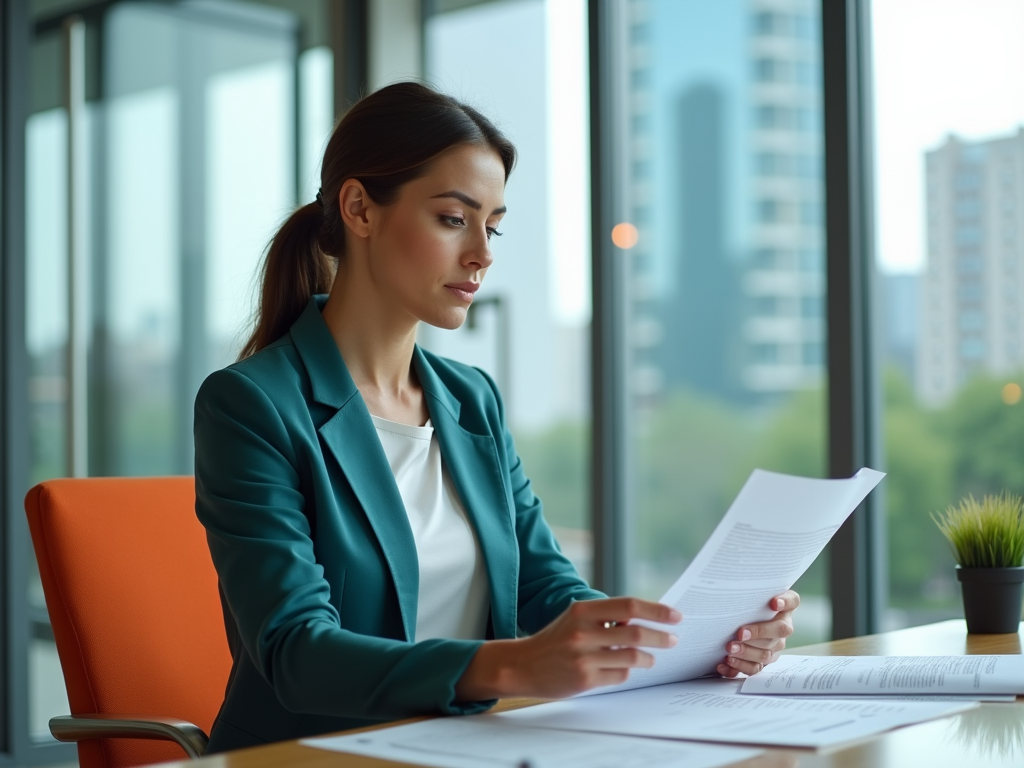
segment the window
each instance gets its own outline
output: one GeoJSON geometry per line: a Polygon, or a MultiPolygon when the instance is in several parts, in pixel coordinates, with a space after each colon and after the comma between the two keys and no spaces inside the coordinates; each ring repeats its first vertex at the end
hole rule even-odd
{"type": "MultiPolygon", "coordinates": [[[[824,320],[816,302],[813,317],[801,318],[798,285],[810,285],[806,292],[823,295],[823,219],[816,201],[822,199],[819,77],[808,78],[808,85],[793,89],[794,62],[818,61],[818,34],[804,34],[803,18],[818,20],[815,0],[624,0],[620,81],[628,86],[621,102],[630,110],[618,124],[628,129],[615,137],[618,167],[624,169],[622,219],[646,222],[633,248],[615,252],[626,266],[623,287],[627,417],[627,591],[657,599],[697,552],[752,469],[759,467],[818,477],[825,472],[825,419],[824,320]],[[652,318],[664,329],[653,343],[639,344],[634,329],[652,318]],[[649,70],[649,77],[634,78],[636,69],[649,70]],[[637,166],[637,154],[654,161],[637,166]]],[[[823,558],[798,586],[806,598],[798,628],[798,641],[821,639],[830,633],[830,607],[825,591],[823,558]]]]}
{"type": "MultiPolygon", "coordinates": [[[[1016,31],[1024,27],[1024,5],[963,0],[938,4],[922,0],[879,0],[872,3],[879,266],[884,279],[895,274],[919,282],[926,271],[943,290],[922,291],[913,328],[931,329],[926,333],[914,332],[901,343],[911,351],[909,368],[888,340],[883,345],[883,435],[888,475],[885,496],[889,554],[889,605],[883,628],[914,625],[963,614],[951,554],[927,513],[944,509],[968,493],[1024,492],[1024,463],[1004,459],[1018,453],[1024,404],[1004,402],[999,393],[1024,370],[1024,353],[1019,344],[1019,324],[1009,320],[1006,287],[1016,287],[1024,250],[1003,245],[1001,228],[1007,180],[1024,181],[1024,145],[1020,141],[1024,102],[1003,95],[1019,90],[1017,73],[1024,71],[1024,55],[1016,31]],[[950,40],[956,40],[957,56],[949,56],[950,40]],[[942,322],[924,323],[925,318],[942,318],[942,322]]],[[[887,340],[893,333],[888,323],[878,325],[887,340]]]]}
{"type": "Polygon", "coordinates": [[[822,296],[804,296],[800,298],[801,314],[805,319],[821,321],[824,315],[824,300],[822,296]]]}
{"type": "MultiPolygon", "coordinates": [[[[518,162],[504,193],[508,211],[502,225],[503,236],[493,243],[495,261],[472,308],[469,322],[456,332],[421,326],[419,341],[437,353],[483,367],[495,377],[505,400],[508,420],[527,473],[563,549],[587,578],[591,571],[589,495],[590,393],[590,219],[587,21],[585,0],[499,0],[427,16],[425,29],[426,81],[478,108],[501,128],[518,147],[518,162]]],[[[641,348],[659,343],[660,325],[649,319],[634,329],[635,343],[641,348]]],[[[649,157],[634,155],[635,173],[646,174],[649,157]]],[[[633,87],[643,89],[650,72],[633,71],[633,87]]],[[[633,29],[633,45],[642,45],[646,29],[633,29]]],[[[642,131],[643,115],[633,115],[634,122],[642,131]]]]}
{"type": "MultiPolygon", "coordinates": [[[[234,361],[250,316],[253,282],[266,241],[297,198],[312,200],[320,153],[333,121],[330,49],[311,23],[327,6],[304,1],[302,20],[283,3],[273,10],[262,4],[209,2],[200,11],[186,4],[95,3],[87,21],[84,71],[87,87],[81,140],[84,194],[79,199],[91,302],[87,339],[87,473],[95,475],[181,475],[192,472],[192,403],[205,374],[234,361]]],[[[67,117],[61,98],[64,64],[59,33],[42,31],[32,39],[28,118],[25,126],[26,328],[27,371],[28,407],[28,484],[69,474],[66,404],[69,396],[67,288],[67,117]]],[[[35,564],[27,578],[27,613],[33,625],[28,653],[28,700],[14,705],[28,714],[28,736],[40,745],[52,744],[47,721],[69,709],[35,564]]],[[[57,6],[38,2],[36,10],[53,15],[57,6]]]]}

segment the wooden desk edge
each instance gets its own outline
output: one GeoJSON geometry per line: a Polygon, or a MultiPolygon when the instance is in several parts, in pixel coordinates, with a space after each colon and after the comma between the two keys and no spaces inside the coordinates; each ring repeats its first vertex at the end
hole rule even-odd
{"type": "MultiPolygon", "coordinates": [[[[963,620],[952,620],[929,625],[787,649],[785,653],[812,655],[916,655],[924,650],[934,655],[1021,654],[1023,633],[1003,635],[968,635],[963,620]]],[[[259,746],[211,756],[195,761],[184,761],[160,764],[165,768],[269,768],[282,765],[297,766],[323,766],[326,751],[311,747],[305,747],[296,740],[259,746]]],[[[383,760],[344,753],[346,768],[381,768],[400,764],[383,760]]],[[[500,700],[490,712],[503,712],[544,703],[544,699],[516,698],[500,700]]],[[[429,719],[430,715],[373,725],[326,735],[322,737],[371,731],[429,719]]],[[[814,754],[815,750],[781,749],[768,748],[767,751],[793,755],[814,754]]]]}

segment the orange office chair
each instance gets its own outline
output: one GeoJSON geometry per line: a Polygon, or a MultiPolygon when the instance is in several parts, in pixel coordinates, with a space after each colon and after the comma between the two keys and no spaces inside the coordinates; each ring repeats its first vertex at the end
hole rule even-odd
{"type": "Polygon", "coordinates": [[[25,505],[47,605],[73,715],[51,719],[49,728],[57,740],[77,742],[81,768],[118,768],[203,755],[208,734],[222,702],[231,665],[215,574],[203,529],[194,514],[194,480],[190,477],[172,478],[104,478],[51,480],[35,486],[27,495],[25,505]]]}

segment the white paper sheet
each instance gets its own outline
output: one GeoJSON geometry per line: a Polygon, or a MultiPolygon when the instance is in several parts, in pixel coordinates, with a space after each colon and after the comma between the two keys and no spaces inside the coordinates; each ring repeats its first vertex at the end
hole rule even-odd
{"type": "Polygon", "coordinates": [[[1020,655],[930,656],[853,656],[831,657],[785,655],[760,673],[744,680],[741,691],[745,694],[821,694],[850,696],[862,695],[955,694],[1024,694],[1024,658],[1020,655]]]}
{"type": "Polygon", "coordinates": [[[694,681],[549,703],[492,716],[530,726],[654,737],[726,742],[740,744],[819,748],[831,747],[876,735],[890,729],[968,710],[978,706],[977,702],[942,702],[928,703],[873,700],[839,700],[825,701],[772,696],[718,695],[708,692],[704,681],[694,681]]]}
{"type": "Polygon", "coordinates": [[[664,766],[678,766],[682,768],[717,768],[757,756],[761,751],[754,749],[523,727],[491,715],[479,715],[470,717],[436,719],[363,733],[303,740],[302,744],[313,747],[441,768],[621,768],[660,768],[664,766]]]}
{"type": "MultiPolygon", "coordinates": [[[[1015,702],[1017,697],[1011,694],[976,694],[944,695],[928,694],[914,695],[898,694],[894,695],[870,694],[854,696],[846,695],[814,694],[797,694],[785,693],[786,699],[798,699],[859,701],[878,700],[891,702],[895,701],[938,702],[963,702],[1008,703],[1015,702]]],[[[730,695],[748,695],[740,692],[747,678],[737,678],[731,679],[716,677],[714,678],[704,678],[688,681],[686,689],[723,696],[730,695]]]]}
{"type": "Polygon", "coordinates": [[[684,573],[659,601],[681,611],[684,621],[672,626],[641,622],[679,635],[679,642],[671,649],[650,649],[656,660],[653,669],[633,669],[628,680],[620,685],[593,689],[580,696],[626,690],[691,679],[715,672],[716,666],[725,660],[727,643],[742,624],[770,619],[775,614],[768,607],[769,600],[790,588],[812,563],[839,527],[885,475],[864,467],[851,479],[837,480],[812,479],[754,470],[722,520],[684,573]]]}

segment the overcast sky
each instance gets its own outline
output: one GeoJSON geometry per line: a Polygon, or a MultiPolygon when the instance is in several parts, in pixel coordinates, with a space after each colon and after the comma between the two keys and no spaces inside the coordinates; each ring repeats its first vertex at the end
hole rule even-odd
{"type": "Polygon", "coordinates": [[[1015,133],[1024,120],[1024,0],[876,0],[872,3],[874,47],[878,224],[878,257],[885,271],[903,272],[920,270],[924,262],[923,211],[923,154],[941,144],[950,132],[969,139],[983,139],[1015,133]]]}

